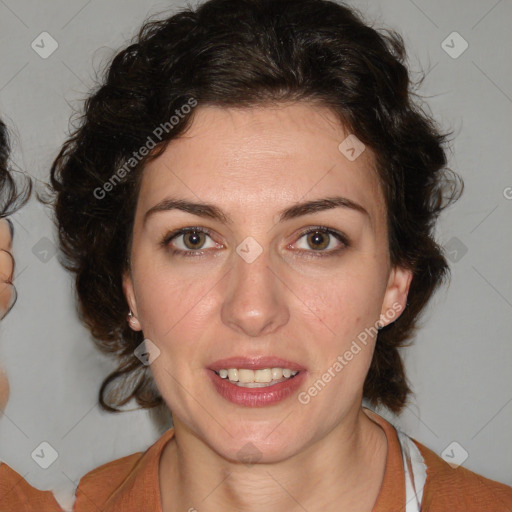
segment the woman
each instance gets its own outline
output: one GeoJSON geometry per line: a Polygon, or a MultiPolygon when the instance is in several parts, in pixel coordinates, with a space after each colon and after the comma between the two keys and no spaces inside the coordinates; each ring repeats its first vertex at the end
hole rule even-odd
{"type": "Polygon", "coordinates": [[[52,185],[57,195],[55,208],[66,266],[74,272],[82,316],[100,347],[118,357],[119,367],[101,386],[100,403],[115,412],[133,398],[143,407],[169,406],[174,424],[148,451],[106,464],[82,478],[77,493],[76,510],[164,511],[271,510],[505,510],[512,508],[512,489],[459,467],[454,469],[426,447],[394,429],[383,417],[361,406],[363,399],[399,413],[410,392],[398,350],[410,337],[421,313],[449,269],[432,233],[439,213],[461,193],[460,181],[446,169],[445,136],[412,99],[402,40],[396,33],[377,33],[348,8],[324,0],[211,0],[196,9],[144,25],[137,39],[113,59],[103,84],[87,100],[82,124],[66,143],[52,167],[52,185]]]}
{"type": "MultiPolygon", "coordinates": [[[[20,191],[9,171],[8,166],[9,147],[6,126],[0,119],[0,319],[3,319],[13,306],[16,299],[16,291],[12,282],[14,271],[14,260],[12,256],[12,240],[14,231],[12,222],[6,218],[25,203],[30,196],[31,188],[31,182],[27,180],[27,185],[20,191]]],[[[0,512],[7,512],[56,512],[61,510],[51,491],[40,491],[31,486],[16,472],[0,460],[0,512]]],[[[6,373],[0,365],[0,417],[5,408],[9,397],[9,385],[6,373]]]]}

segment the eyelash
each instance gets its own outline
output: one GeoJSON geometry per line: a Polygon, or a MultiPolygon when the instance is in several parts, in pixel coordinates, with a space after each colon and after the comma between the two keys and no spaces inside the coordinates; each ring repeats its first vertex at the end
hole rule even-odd
{"type": "MultiPolygon", "coordinates": [[[[310,233],[318,232],[334,236],[337,240],[343,244],[342,247],[327,251],[317,251],[300,249],[299,252],[305,253],[309,253],[309,257],[318,258],[335,256],[351,245],[348,238],[344,234],[332,229],[321,226],[315,226],[307,229],[299,235],[298,240],[310,233]]],[[[159,244],[170,251],[172,255],[187,257],[202,257],[204,253],[211,249],[201,250],[189,250],[185,251],[180,249],[169,249],[170,242],[181,235],[185,235],[189,233],[204,233],[212,238],[212,232],[208,229],[200,227],[187,227],[172,232],[165,235],[159,244]]]]}

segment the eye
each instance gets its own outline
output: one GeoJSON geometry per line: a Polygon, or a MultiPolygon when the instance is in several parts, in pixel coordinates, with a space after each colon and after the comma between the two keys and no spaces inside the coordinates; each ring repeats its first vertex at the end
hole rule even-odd
{"type": "Polygon", "coordinates": [[[169,247],[172,253],[187,256],[200,256],[203,249],[217,248],[221,248],[223,244],[218,244],[212,240],[208,229],[197,227],[190,227],[188,228],[184,228],[166,235],[161,243],[165,247],[169,247]],[[211,241],[209,245],[206,244],[209,238],[211,241]]]}
{"type": "Polygon", "coordinates": [[[299,238],[299,242],[303,240],[302,244],[296,246],[301,250],[316,253],[315,256],[328,256],[341,251],[350,245],[347,237],[343,234],[337,231],[324,227],[317,226],[304,231],[299,238]]]}
{"type": "MultiPolygon", "coordinates": [[[[223,248],[223,245],[215,242],[212,238],[211,233],[208,229],[199,227],[187,227],[172,232],[166,235],[161,241],[161,245],[169,250],[173,255],[182,256],[203,256],[206,249],[218,248],[223,248]]],[[[287,247],[294,248],[298,248],[299,252],[320,257],[330,256],[338,253],[350,246],[349,240],[344,234],[332,229],[319,226],[314,226],[301,233],[297,243],[297,247],[290,245],[287,247]]]]}

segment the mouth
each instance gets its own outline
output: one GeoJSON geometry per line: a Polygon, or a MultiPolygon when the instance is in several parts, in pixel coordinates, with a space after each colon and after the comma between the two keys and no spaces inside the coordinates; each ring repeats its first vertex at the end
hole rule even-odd
{"type": "Polygon", "coordinates": [[[217,361],[209,366],[207,371],[214,388],[224,399],[236,404],[251,407],[261,407],[278,403],[289,397],[303,382],[307,373],[306,369],[297,363],[274,357],[243,358],[239,357],[217,361]]]}
{"type": "Polygon", "coordinates": [[[293,371],[288,368],[274,367],[255,370],[242,368],[237,368],[221,369],[215,372],[220,378],[229,380],[230,383],[239,386],[237,387],[258,388],[269,387],[294,378],[298,373],[298,371],[293,371]]]}

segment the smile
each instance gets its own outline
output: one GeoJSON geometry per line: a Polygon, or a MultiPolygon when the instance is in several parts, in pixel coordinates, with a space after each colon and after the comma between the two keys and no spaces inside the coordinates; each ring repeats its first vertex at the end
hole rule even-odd
{"type": "Polygon", "coordinates": [[[222,378],[217,372],[208,369],[206,371],[214,390],[224,399],[234,404],[246,407],[263,407],[277,404],[284,401],[292,395],[297,392],[306,379],[307,371],[298,371],[292,376],[274,380],[273,378],[269,383],[249,382],[233,382],[228,377],[222,378]]]}
{"type": "Polygon", "coordinates": [[[248,369],[238,369],[234,368],[226,369],[220,369],[217,373],[222,379],[227,379],[232,383],[240,387],[254,388],[269,387],[294,377],[299,372],[286,368],[277,368],[268,368],[256,370],[248,369]]]}

